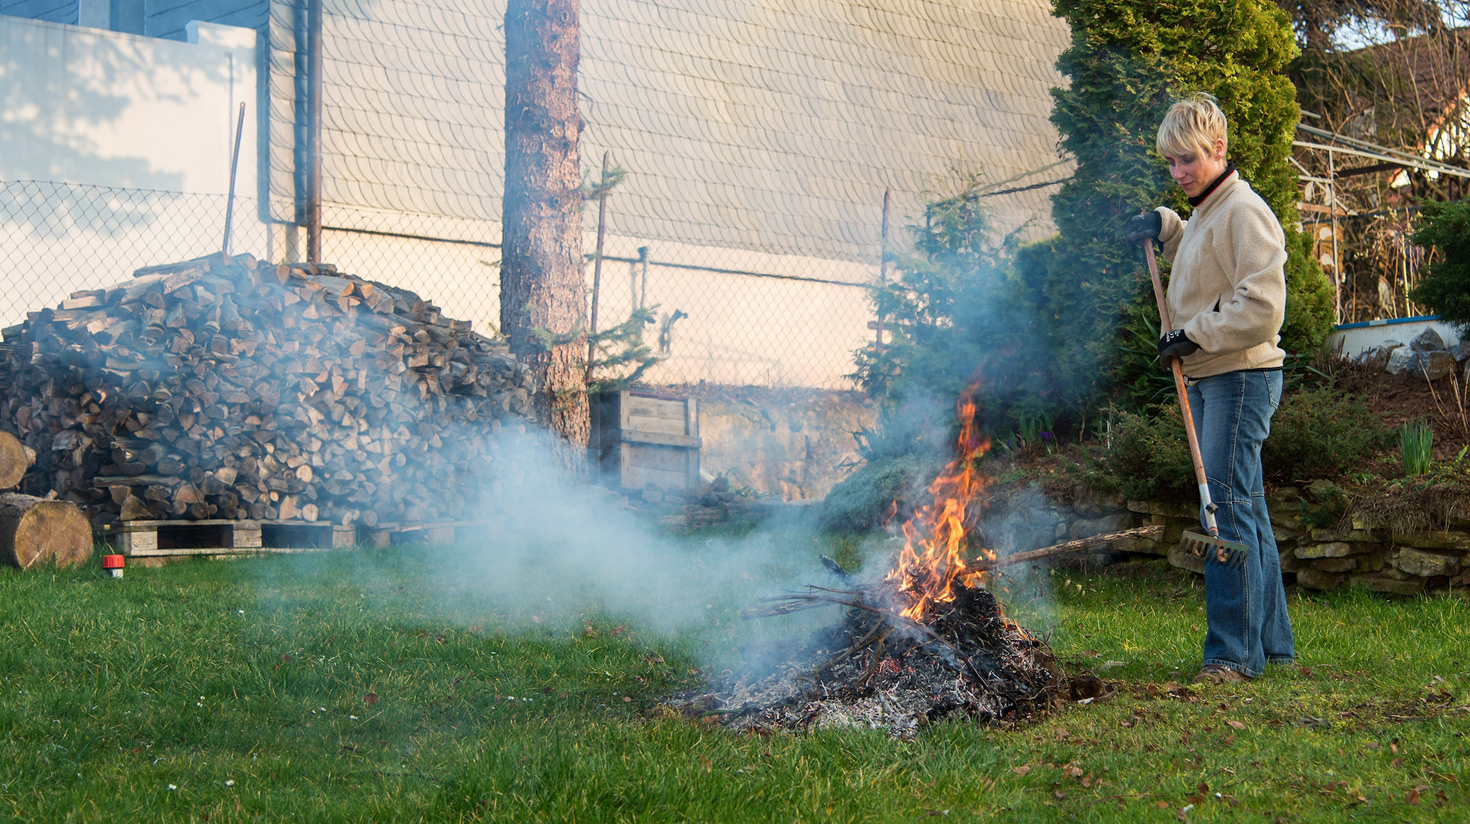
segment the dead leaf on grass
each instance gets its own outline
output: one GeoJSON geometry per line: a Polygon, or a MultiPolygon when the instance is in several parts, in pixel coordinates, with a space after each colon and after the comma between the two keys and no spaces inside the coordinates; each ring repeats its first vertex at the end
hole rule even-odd
{"type": "Polygon", "coordinates": [[[1031,766],[1027,765],[1014,767],[1012,770],[1017,776],[1025,776],[1032,770],[1031,766]]]}
{"type": "Polygon", "coordinates": [[[362,701],[367,705],[373,705],[379,702],[379,698],[378,694],[371,692],[364,694],[362,701]]]}
{"type": "Polygon", "coordinates": [[[1246,727],[1245,723],[1234,720],[1227,720],[1226,723],[1231,727],[1236,730],[1244,730],[1246,727]]]}

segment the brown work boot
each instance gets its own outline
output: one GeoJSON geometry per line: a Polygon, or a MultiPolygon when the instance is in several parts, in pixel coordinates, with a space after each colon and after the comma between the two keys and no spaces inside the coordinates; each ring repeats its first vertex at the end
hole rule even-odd
{"type": "Polygon", "coordinates": [[[1191,683],[1198,684],[1213,684],[1211,685],[1242,683],[1252,680],[1250,676],[1231,668],[1213,664],[1203,666],[1197,675],[1193,678],[1191,683]]]}

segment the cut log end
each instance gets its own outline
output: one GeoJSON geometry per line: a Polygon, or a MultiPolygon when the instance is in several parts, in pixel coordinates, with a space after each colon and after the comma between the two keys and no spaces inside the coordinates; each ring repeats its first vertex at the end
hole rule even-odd
{"type": "Polygon", "coordinates": [[[26,448],[16,436],[8,432],[0,431],[0,490],[9,490],[19,485],[30,465],[34,462],[35,454],[26,448]]]}
{"type": "Polygon", "coordinates": [[[83,564],[91,558],[93,547],[91,526],[82,511],[74,503],[42,499],[16,493],[0,493],[0,558],[23,570],[46,565],[65,567],[83,564]]]}

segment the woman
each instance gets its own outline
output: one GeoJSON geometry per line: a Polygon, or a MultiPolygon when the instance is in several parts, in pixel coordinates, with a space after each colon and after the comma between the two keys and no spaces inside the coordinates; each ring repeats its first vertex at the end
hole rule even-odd
{"type": "Polygon", "coordinates": [[[1129,242],[1161,242],[1164,256],[1173,263],[1166,299],[1174,329],[1165,330],[1158,345],[1161,362],[1180,357],[1211,496],[1218,506],[1217,521],[1221,537],[1244,544],[1249,550],[1244,563],[1222,563],[1215,557],[1206,557],[1205,588],[1208,627],[1203,646],[1203,665],[1195,683],[1236,683],[1259,676],[1268,664],[1293,660],[1294,642],[1287,611],[1278,552],[1264,498],[1261,449],[1281,396],[1284,353],[1278,346],[1286,296],[1283,266],[1287,258],[1282,228],[1270,208],[1226,160],[1227,122],[1213,96],[1201,94],[1174,103],[1158,129],[1156,147],[1193,208],[1187,222],[1166,206],[1131,219],[1125,233],[1129,242]]]}

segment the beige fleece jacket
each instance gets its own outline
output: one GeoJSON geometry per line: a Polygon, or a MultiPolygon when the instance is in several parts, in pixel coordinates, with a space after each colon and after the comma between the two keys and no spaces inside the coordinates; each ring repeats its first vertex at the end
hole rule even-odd
{"type": "Polygon", "coordinates": [[[1182,359],[1183,373],[1190,378],[1202,378],[1237,370],[1281,367],[1286,353],[1278,346],[1286,299],[1284,268],[1286,257],[1284,232],[1270,207],[1234,172],[1197,207],[1187,222],[1166,206],[1157,208],[1163,222],[1160,235],[1165,258],[1172,262],[1172,275],[1165,295],[1173,329],[1181,328],[1201,349],[1182,359]]]}

